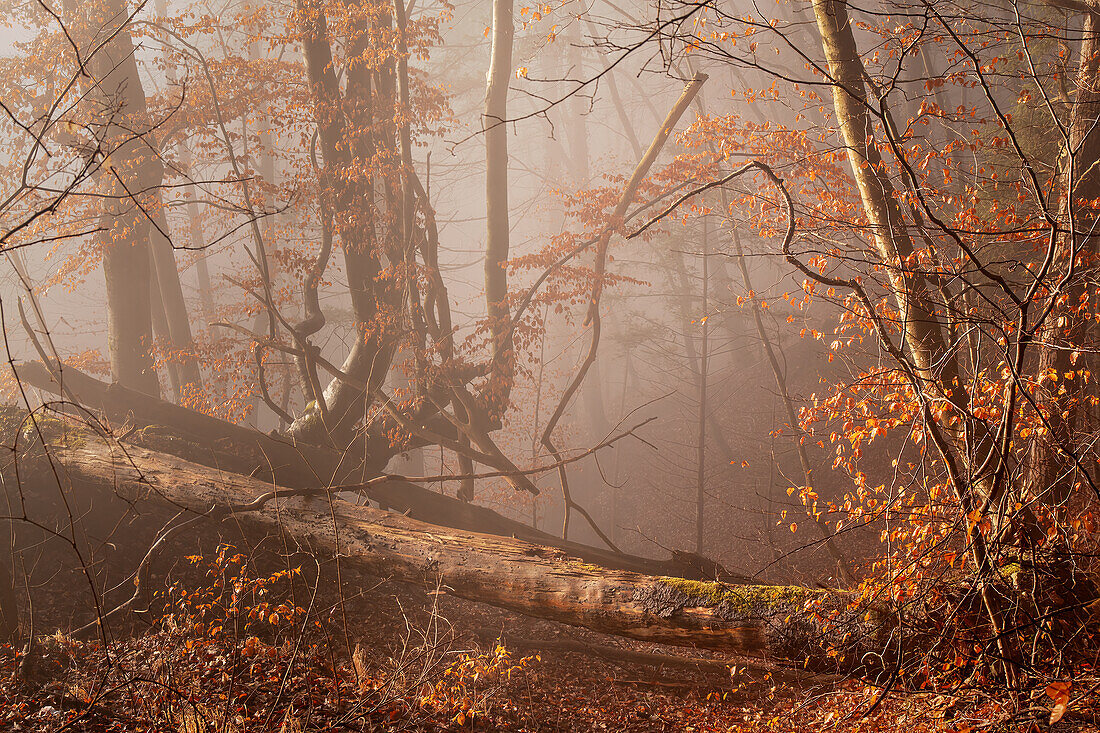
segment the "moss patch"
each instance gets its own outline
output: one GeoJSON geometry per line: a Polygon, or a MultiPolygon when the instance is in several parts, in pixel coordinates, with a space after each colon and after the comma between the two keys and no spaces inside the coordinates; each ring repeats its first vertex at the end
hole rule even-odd
{"type": "Polygon", "coordinates": [[[41,438],[46,444],[51,444],[59,440],[63,440],[67,437],[65,432],[72,432],[71,429],[67,430],[68,426],[59,419],[41,415],[36,415],[33,419],[28,416],[21,431],[20,437],[23,442],[30,443],[41,438]]]}
{"type": "Polygon", "coordinates": [[[796,586],[746,585],[731,585],[710,581],[701,581],[670,577],[662,577],[644,591],[638,591],[633,599],[651,613],[666,618],[683,608],[711,608],[718,617],[730,620],[773,617],[780,614],[787,615],[802,608],[807,600],[823,596],[823,592],[796,586]]]}
{"type": "Polygon", "coordinates": [[[32,449],[44,443],[49,447],[79,448],[87,444],[87,434],[83,428],[70,422],[39,411],[35,412],[33,419],[26,410],[8,407],[0,415],[0,431],[3,435],[3,441],[9,445],[17,444],[20,450],[32,449]]]}
{"type": "Polygon", "coordinates": [[[16,437],[22,428],[27,416],[26,410],[9,405],[0,406],[0,439],[5,444],[10,446],[14,444],[16,437]]]}
{"type": "Polygon", "coordinates": [[[195,442],[177,432],[165,427],[153,424],[135,431],[134,442],[154,450],[159,450],[184,457],[188,457],[196,452],[201,447],[195,442]]]}

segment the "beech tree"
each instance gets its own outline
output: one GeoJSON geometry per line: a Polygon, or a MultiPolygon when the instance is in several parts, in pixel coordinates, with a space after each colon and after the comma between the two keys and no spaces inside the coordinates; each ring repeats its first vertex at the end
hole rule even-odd
{"type": "MultiPolygon", "coordinates": [[[[911,464],[935,471],[938,482],[921,481],[928,508],[950,506],[958,520],[906,534],[914,540],[908,559],[938,548],[952,564],[961,550],[968,554],[990,626],[987,642],[996,647],[1006,678],[1014,683],[1020,658],[1009,618],[1019,611],[1021,599],[998,588],[998,568],[1010,558],[1059,555],[1073,539],[1059,531],[1054,516],[1073,506],[1086,517],[1095,485],[1075,446],[1082,434],[1071,431],[1092,387],[1088,368],[1080,364],[1092,295],[1079,288],[1090,267],[1088,226],[1092,206],[1080,165],[1092,135],[1094,80],[1091,21],[1084,22],[1079,38],[1080,63],[1073,91],[1057,106],[1037,43],[1044,7],[1017,4],[1002,16],[978,21],[997,41],[979,39],[968,8],[922,6],[915,22],[893,28],[856,18],[846,2],[814,2],[813,7],[822,55],[797,44],[792,25],[710,8],[707,31],[688,30],[683,20],[666,35],[709,57],[755,69],[781,100],[777,85],[787,85],[809,101],[789,125],[747,124],[734,117],[699,123],[699,133],[727,135],[713,158],[718,165],[734,155],[756,155],[761,161],[726,175],[715,169],[703,189],[726,185],[755,166],[759,180],[777,193],[745,192],[743,202],[765,208],[749,225],[774,230],[769,207],[790,217],[779,253],[805,279],[803,305],[812,298],[837,301],[843,310],[831,353],[870,336],[892,363],[864,372],[802,412],[806,426],[844,422],[832,435],[839,465],[856,466],[864,444],[899,428],[919,447],[911,464]],[[1042,166],[1032,146],[1034,128],[1006,109],[1005,93],[1043,100],[1043,123],[1062,131],[1061,160],[1057,168],[1042,166]],[[919,53],[954,53],[956,71],[929,78],[910,68],[919,53]],[[974,143],[949,140],[942,149],[924,127],[976,124],[974,143]],[[964,102],[955,111],[927,97],[913,102],[918,84],[930,90],[957,85],[964,102]],[[758,56],[761,33],[779,56],[797,60],[809,72],[804,78],[758,56]],[[890,60],[871,66],[856,29],[885,41],[890,60]],[[800,155],[818,156],[813,164],[766,147],[763,138],[791,141],[800,155]],[[968,169],[949,156],[956,146],[972,149],[976,162],[968,169]],[[848,162],[846,172],[833,167],[832,138],[848,162]],[[819,114],[818,129],[797,123],[819,114]],[[839,175],[842,191],[826,182],[839,175]],[[1006,149],[1006,160],[988,151],[1006,149]]],[[[867,476],[860,471],[845,508],[864,500],[873,508],[881,499],[867,497],[867,476]]],[[[817,493],[803,485],[802,499],[817,508],[817,493]]],[[[920,574],[907,559],[896,573],[920,574]]],[[[902,495],[886,488],[889,503],[902,495]]]]}
{"type": "Polygon", "coordinates": [[[76,58],[87,78],[86,91],[96,97],[97,114],[85,123],[92,127],[92,150],[107,161],[103,171],[104,201],[99,228],[102,241],[103,268],[107,286],[108,344],[112,375],[119,383],[156,395],[160,390],[152,362],[151,290],[134,284],[151,282],[151,214],[161,176],[160,162],[149,134],[153,128],[137,68],[127,6],[122,2],[87,6],[73,3],[66,7],[66,21],[76,39],[76,58]]]}
{"type": "MultiPolygon", "coordinates": [[[[15,269],[29,362],[9,348],[12,456],[2,475],[11,507],[48,506],[48,520],[9,511],[15,554],[55,541],[77,553],[93,599],[111,595],[86,538],[93,509],[119,523],[135,505],[179,512],[147,541],[133,596],[100,608],[86,632],[141,608],[155,551],[193,526],[232,517],[373,573],[620,636],[771,658],[796,667],[931,677],[989,669],[1008,687],[1045,683],[1061,673],[1060,648],[1089,624],[1096,520],[1095,247],[1100,115],[1099,7],[1070,0],[1000,6],[823,0],[795,9],[685,2],[636,3],[601,14],[578,2],[532,7],[496,0],[472,21],[455,20],[450,5],[383,0],[297,0],[293,7],[246,3],[224,19],[201,7],[159,5],[155,18],[120,0],[19,9],[34,36],[6,61],[4,133],[20,153],[6,166],[20,181],[0,204],[0,242],[15,269]],[[745,556],[729,514],[750,495],[749,460],[770,465],[763,533],[789,527],[793,553],[818,544],[829,554],[797,578],[838,576],[843,590],[751,585],[769,567],[727,568],[703,552],[745,556]],[[651,333],[629,321],[641,310],[679,330],[695,403],[690,429],[672,434],[654,366],[629,357],[610,358],[606,333],[651,333]],[[48,326],[49,286],[76,287],[98,266],[106,277],[107,357],[58,345],[48,326]],[[773,422],[734,446],[725,429],[747,406],[715,400],[715,350],[745,336],[760,344],[751,402],[770,408],[773,422]],[[675,440],[691,449],[676,486],[637,492],[639,540],[585,505],[610,485],[613,503],[646,477],[625,445],[671,464],[675,440]],[[474,83],[436,61],[455,25],[486,21],[474,83]],[[548,493],[562,513],[561,538],[517,519],[548,493]],[[569,136],[574,182],[562,183],[545,153],[555,135],[569,136]],[[408,476],[394,469],[401,454],[425,448],[440,464],[408,476]],[[590,445],[578,445],[572,411],[584,400],[590,445]],[[792,443],[791,473],[765,444],[778,436],[792,443]],[[51,244],[38,283],[19,250],[38,252],[51,244]],[[784,342],[832,367],[785,363],[784,342]],[[706,480],[717,442],[726,479],[715,489],[706,480]],[[583,546],[570,532],[578,515],[602,546],[583,546]],[[627,457],[609,480],[598,460],[614,450],[627,457]],[[458,211],[440,213],[445,187],[460,191],[458,211]],[[744,310],[743,318],[712,329],[712,314],[744,310]],[[278,418],[278,430],[260,430],[259,403],[278,418]],[[552,231],[535,232],[538,206],[551,211],[552,231]],[[523,197],[538,176],[548,179],[533,203],[523,197]],[[188,302],[187,269],[194,265],[198,291],[188,302]],[[1066,29],[1055,44],[1046,39],[1053,20],[1066,29]],[[87,493],[77,509],[52,501],[87,493]],[[621,384],[617,413],[606,388],[621,384]],[[643,106],[654,124],[634,124],[643,106]]],[[[16,574],[0,575],[0,634],[15,636],[16,574]]]]}

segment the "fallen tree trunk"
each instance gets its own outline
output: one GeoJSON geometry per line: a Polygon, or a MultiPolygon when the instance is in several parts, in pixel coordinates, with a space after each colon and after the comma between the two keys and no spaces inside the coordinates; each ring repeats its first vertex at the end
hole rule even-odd
{"type": "Polygon", "coordinates": [[[25,362],[15,366],[16,375],[28,385],[77,400],[82,407],[102,414],[117,426],[130,426],[124,442],[176,456],[202,465],[258,478],[290,488],[335,487],[359,494],[414,519],[458,529],[517,538],[561,549],[576,557],[611,568],[650,574],[751,584],[752,579],[692,553],[675,553],[669,559],[650,559],[563,540],[488,509],[431,491],[420,485],[398,479],[366,484],[361,464],[330,448],[242,427],[115,384],[105,383],[70,367],[63,367],[64,391],[52,371],[39,362],[25,362]]]}
{"type": "Polygon", "coordinates": [[[579,641],[574,639],[527,639],[497,632],[487,629],[480,629],[478,635],[480,639],[490,643],[496,641],[511,649],[540,652],[550,651],[575,653],[595,657],[616,663],[669,668],[695,672],[701,672],[729,676],[732,663],[724,660],[697,658],[645,652],[579,641]]]}
{"type": "Polygon", "coordinates": [[[730,571],[704,557],[689,552],[675,552],[670,559],[651,559],[594,547],[560,538],[504,516],[490,509],[428,490],[416,484],[396,479],[383,482],[339,487],[346,491],[362,493],[395,511],[424,522],[460,529],[515,538],[561,550],[580,559],[610,568],[654,575],[667,575],[699,580],[716,580],[739,584],[754,584],[753,578],[730,571]]]}
{"type": "Polygon", "coordinates": [[[14,367],[15,376],[26,385],[73,400],[82,408],[101,414],[111,422],[114,428],[130,430],[130,440],[204,464],[243,474],[255,475],[290,486],[325,485],[353,480],[354,465],[342,466],[342,454],[334,450],[241,426],[127,388],[117,383],[106,383],[68,366],[61,368],[61,380],[41,362],[23,362],[14,367]]]}
{"type": "Polygon", "coordinates": [[[663,668],[720,675],[727,678],[731,677],[731,667],[749,677],[787,683],[797,683],[811,681],[834,682],[838,679],[783,669],[763,666],[749,666],[726,659],[674,655],[663,653],[648,652],[569,638],[530,639],[514,636],[501,629],[481,628],[476,631],[477,638],[484,643],[500,643],[512,650],[543,652],[548,651],[574,653],[598,658],[615,663],[663,668]]]}
{"type": "MultiPolygon", "coordinates": [[[[225,473],[175,457],[131,445],[121,449],[82,427],[57,420],[35,429],[45,435],[47,447],[21,459],[19,482],[5,476],[10,506],[37,492],[78,498],[101,514],[116,496],[115,511],[120,513],[167,505],[180,511],[179,522],[201,518],[226,519],[267,532],[278,532],[312,553],[333,555],[367,574],[435,587],[460,597],[526,614],[625,637],[783,661],[821,672],[857,669],[865,653],[881,649],[883,625],[847,610],[848,600],[841,594],[796,587],[742,586],[648,575],[603,567],[576,559],[563,550],[515,539],[447,528],[341,500],[332,494],[273,488],[269,482],[225,473]]],[[[76,523],[88,522],[91,511],[75,518],[76,523]]],[[[107,517],[98,521],[109,524],[118,518],[107,517]]]]}

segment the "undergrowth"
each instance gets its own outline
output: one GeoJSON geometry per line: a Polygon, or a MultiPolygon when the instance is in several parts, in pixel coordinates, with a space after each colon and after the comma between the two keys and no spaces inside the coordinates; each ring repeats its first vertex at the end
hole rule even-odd
{"type": "Polygon", "coordinates": [[[371,659],[360,645],[352,648],[334,608],[319,608],[316,582],[309,588],[300,566],[258,575],[244,555],[222,544],[213,558],[191,557],[187,559],[202,571],[202,582],[189,586],[177,583],[159,595],[162,611],[159,620],[145,633],[104,644],[58,633],[17,651],[8,646],[0,658],[0,692],[7,703],[0,706],[0,730],[51,731],[175,731],[179,733],[290,733],[329,730],[411,730],[461,727],[497,711],[505,684],[525,673],[536,657],[515,657],[499,643],[489,650],[459,649],[445,623],[434,612],[424,626],[407,622],[405,633],[390,655],[371,659]]]}
{"type": "MultiPolygon", "coordinates": [[[[322,593],[321,570],[316,563],[265,570],[229,545],[221,545],[211,557],[188,557],[188,573],[156,595],[155,620],[140,633],[116,633],[110,643],[56,633],[22,649],[0,649],[0,731],[105,731],[193,733],[310,733],[314,731],[570,730],[817,731],[867,731],[873,733],[1090,730],[1100,719],[1095,712],[1100,678],[1080,648],[1013,697],[995,684],[996,670],[975,640],[952,635],[936,646],[897,674],[864,679],[790,682],[732,663],[727,678],[660,674],[655,670],[593,664],[585,655],[546,659],[516,655],[500,641],[481,648],[467,644],[436,605],[444,588],[428,593],[427,609],[402,614],[372,638],[355,636],[363,621],[345,617],[340,601],[322,593]]],[[[942,598],[925,623],[944,615],[981,617],[963,598],[942,598]]]]}

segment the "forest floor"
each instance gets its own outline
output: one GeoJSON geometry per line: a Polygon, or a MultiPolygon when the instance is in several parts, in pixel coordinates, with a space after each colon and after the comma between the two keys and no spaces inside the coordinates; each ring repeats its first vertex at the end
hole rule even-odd
{"type": "MultiPolygon", "coordinates": [[[[197,546],[206,553],[164,567],[154,613],[134,615],[129,622],[110,624],[109,655],[96,631],[70,635],[58,633],[37,644],[27,659],[11,648],[0,650],[0,731],[175,731],[179,733],[293,733],[317,730],[425,731],[494,730],[545,732],[590,731],[978,731],[1097,730],[1090,699],[1079,699],[1061,722],[1049,727],[1051,701],[1038,693],[1013,716],[1003,694],[976,686],[944,692],[906,690],[894,684],[885,696],[881,687],[859,679],[798,678],[789,671],[760,669],[758,660],[728,660],[730,668],[676,669],[545,647],[550,641],[690,657],[695,652],[628,641],[447,596],[445,588],[425,589],[357,574],[334,563],[318,564],[307,552],[280,553],[268,537],[244,554],[231,547],[212,553],[218,537],[191,537],[165,550],[165,557],[183,558],[197,546]]],[[[72,629],[91,617],[76,567],[50,574],[49,592],[35,592],[35,630],[72,629]]],[[[1076,680],[1077,689],[1098,688],[1088,680],[1076,680]]]]}

